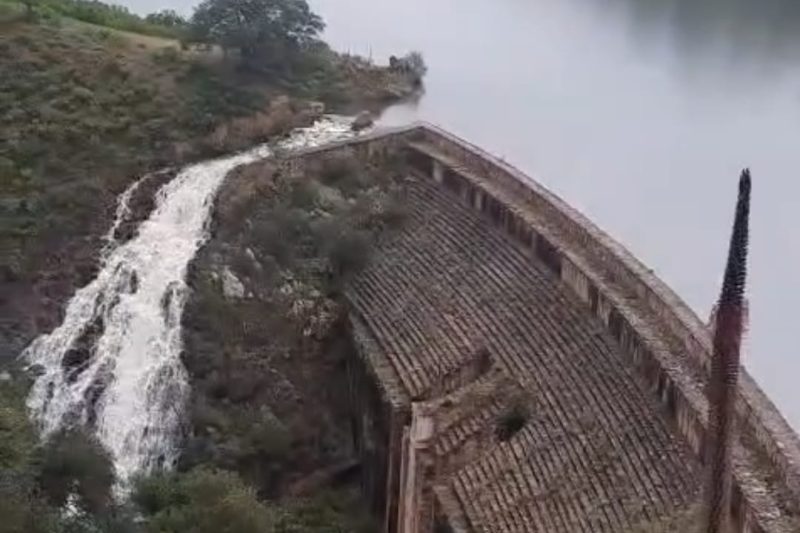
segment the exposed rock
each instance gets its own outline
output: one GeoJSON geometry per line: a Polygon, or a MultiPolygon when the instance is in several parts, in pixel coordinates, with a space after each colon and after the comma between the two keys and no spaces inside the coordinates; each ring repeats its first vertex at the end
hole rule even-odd
{"type": "Polygon", "coordinates": [[[321,207],[328,210],[337,209],[342,209],[346,207],[347,203],[340,190],[335,188],[323,185],[318,185],[317,192],[318,200],[321,207]]]}
{"type": "MultiPolygon", "coordinates": [[[[152,173],[143,178],[141,184],[130,199],[128,204],[129,210],[114,232],[113,239],[119,244],[126,242],[135,236],[141,223],[149,217],[155,207],[157,191],[164,185],[177,175],[177,170],[171,168],[152,173]]],[[[94,278],[95,272],[90,274],[89,281],[94,278]]]]}
{"type": "Polygon", "coordinates": [[[245,288],[242,283],[228,267],[225,267],[221,273],[222,287],[224,296],[228,299],[240,299],[244,297],[245,293],[245,288]]]}
{"type": "Polygon", "coordinates": [[[308,105],[310,111],[313,115],[317,117],[321,117],[325,112],[326,108],[324,102],[312,101],[308,105]]]}
{"type": "Polygon", "coordinates": [[[12,377],[10,373],[7,371],[2,371],[4,372],[0,372],[0,382],[8,382],[12,381],[12,377]]]}
{"type": "Polygon", "coordinates": [[[286,95],[280,95],[270,100],[269,107],[271,111],[279,110],[290,109],[291,105],[291,99],[286,95]]]}
{"type": "Polygon", "coordinates": [[[61,363],[63,368],[69,370],[68,380],[75,380],[84,369],[90,358],[93,356],[96,343],[99,338],[103,333],[105,325],[102,317],[97,317],[83,332],[64,355],[61,363]]]}
{"type": "Polygon", "coordinates": [[[364,129],[368,128],[374,124],[374,117],[371,112],[367,111],[363,111],[359,113],[353,121],[351,127],[353,131],[360,131],[364,129]]]}

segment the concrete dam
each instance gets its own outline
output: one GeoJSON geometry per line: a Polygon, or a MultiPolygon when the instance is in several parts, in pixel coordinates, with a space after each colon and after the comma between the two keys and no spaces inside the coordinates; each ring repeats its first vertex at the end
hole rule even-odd
{"type": "MultiPolygon", "coordinates": [[[[690,512],[701,500],[708,405],[705,394],[712,352],[709,327],[669,288],[618,243],[536,181],[472,145],[430,125],[418,124],[303,151],[287,157],[289,172],[302,174],[306,165],[339,149],[354,152],[359,158],[378,159],[400,152],[410,168],[407,194],[409,219],[397,236],[382,243],[374,259],[347,285],[348,327],[357,348],[347,364],[354,439],[363,467],[362,485],[386,533],[471,532],[646,532],[666,520],[690,512]]],[[[800,525],[800,440],[752,378],[742,369],[736,412],[737,436],[733,451],[733,482],[728,521],[734,533],[795,533],[800,525]]]]}

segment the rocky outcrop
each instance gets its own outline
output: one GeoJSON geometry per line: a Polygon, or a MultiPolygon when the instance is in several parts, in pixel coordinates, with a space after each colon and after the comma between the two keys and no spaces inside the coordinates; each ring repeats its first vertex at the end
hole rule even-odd
{"type": "Polygon", "coordinates": [[[371,112],[367,111],[363,111],[359,113],[353,121],[351,127],[355,131],[360,131],[366,129],[370,127],[374,124],[374,117],[371,112]]]}

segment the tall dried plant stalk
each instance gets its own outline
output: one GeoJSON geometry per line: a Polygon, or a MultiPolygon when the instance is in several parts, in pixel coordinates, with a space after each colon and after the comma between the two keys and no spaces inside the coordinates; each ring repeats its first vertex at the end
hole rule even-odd
{"type": "Polygon", "coordinates": [[[715,329],[713,333],[713,354],[711,373],[707,391],[709,404],[709,425],[706,437],[706,465],[708,472],[705,499],[705,532],[710,533],[724,533],[727,523],[732,481],[731,460],[740,360],[740,351],[743,327],[743,314],[748,244],[751,179],[749,170],[745,169],[741,173],[737,206],[721,294],[718,303],[715,329]]]}

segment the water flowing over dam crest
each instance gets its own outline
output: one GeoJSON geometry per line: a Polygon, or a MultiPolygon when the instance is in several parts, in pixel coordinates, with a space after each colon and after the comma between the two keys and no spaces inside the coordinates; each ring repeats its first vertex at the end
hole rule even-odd
{"type": "MultiPolygon", "coordinates": [[[[76,293],[67,306],[63,323],[51,333],[37,338],[22,354],[28,363],[37,366],[41,372],[33,386],[28,403],[45,435],[71,424],[84,424],[92,427],[112,455],[119,478],[124,482],[136,473],[150,470],[159,465],[172,466],[177,459],[183,405],[187,394],[187,376],[179,357],[182,349],[181,316],[186,297],[185,277],[188,264],[207,237],[208,223],[215,195],[226,175],[235,167],[269,156],[271,149],[264,145],[239,154],[186,167],[157,192],[155,207],[149,218],[140,225],[135,236],[125,243],[114,242],[114,232],[129,212],[128,202],[142,181],[134,182],[121,196],[100,271],[95,279],[76,293]]],[[[279,144],[279,149],[288,150],[325,142],[351,135],[348,122],[342,119],[329,119],[297,132],[279,144]]]]}
{"type": "MultiPolygon", "coordinates": [[[[361,462],[363,490],[387,533],[464,532],[622,532],[689,514],[699,495],[707,405],[704,389],[710,366],[709,329],[668,287],[605,233],[534,180],[470,144],[432,126],[417,125],[344,139],[350,130],[335,122],[299,133],[281,145],[289,150],[280,156],[286,172],[297,177],[325,156],[343,149],[363,160],[382,161],[402,156],[409,217],[397,234],[380,243],[375,257],[345,287],[347,330],[356,347],[347,361],[355,449],[361,462]]],[[[46,434],[73,422],[89,425],[111,451],[121,479],[177,460],[187,378],[181,363],[181,315],[186,296],[186,266],[206,239],[211,204],[228,170],[269,154],[264,147],[230,157],[187,167],[159,191],[155,209],[129,242],[110,243],[97,278],[76,293],[59,328],[35,341],[23,355],[41,369],[28,402],[46,434]]],[[[742,374],[736,417],[741,437],[735,446],[730,521],[733,532],[797,532],[795,510],[800,499],[800,441],[747,373],[742,374]]],[[[118,219],[125,216],[134,185],[120,199],[118,219]]]]}

